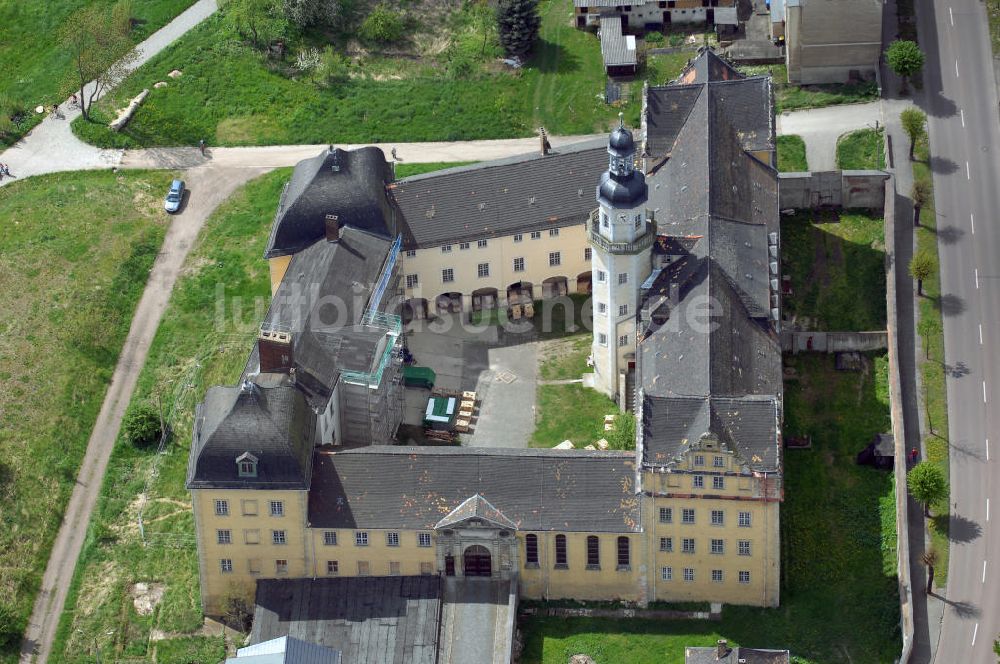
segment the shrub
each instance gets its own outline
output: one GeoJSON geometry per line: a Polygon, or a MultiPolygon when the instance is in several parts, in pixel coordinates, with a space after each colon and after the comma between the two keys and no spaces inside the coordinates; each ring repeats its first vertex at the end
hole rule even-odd
{"type": "Polygon", "coordinates": [[[0,648],[4,648],[16,642],[21,636],[24,626],[12,608],[6,604],[0,602],[0,648]]]}
{"type": "Polygon", "coordinates": [[[402,37],[404,26],[402,16],[383,4],[378,4],[366,18],[359,31],[362,38],[370,42],[389,43],[397,41],[402,37]]]}
{"type": "Polygon", "coordinates": [[[335,0],[283,0],[282,7],[284,15],[287,19],[301,29],[317,26],[334,26],[342,13],[342,3],[335,0]]]}
{"type": "Polygon", "coordinates": [[[651,44],[658,44],[664,42],[665,39],[662,33],[653,31],[646,34],[645,37],[645,41],[651,44]]]}
{"type": "Polygon", "coordinates": [[[349,79],[349,68],[350,62],[346,57],[338,53],[331,47],[327,45],[322,54],[318,70],[322,82],[328,85],[333,85],[344,82],[349,79]]]}
{"type": "Polygon", "coordinates": [[[160,415],[154,407],[147,403],[141,403],[129,408],[123,420],[122,430],[129,443],[138,448],[144,448],[156,445],[159,441],[163,432],[160,415]]]}

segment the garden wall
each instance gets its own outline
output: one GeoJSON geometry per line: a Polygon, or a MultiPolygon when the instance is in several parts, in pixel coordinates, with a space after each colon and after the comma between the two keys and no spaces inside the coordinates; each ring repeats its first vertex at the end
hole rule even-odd
{"type": "Polygon", "coordinates": [[[877,170],[851,170],[845,171],[836,170],[832,171],[779,173],[779,205],[781,209],[817,209],[821,208],[872,209],[883,210],[885,203],[885,184],[888,174],[877,170]]]}

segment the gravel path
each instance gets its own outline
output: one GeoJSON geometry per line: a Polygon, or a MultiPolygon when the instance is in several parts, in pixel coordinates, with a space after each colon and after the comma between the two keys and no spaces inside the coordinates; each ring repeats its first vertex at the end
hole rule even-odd
{"type": "Polygon", "coordinates": [[[813,171],[824,171],[836,169],[836,149],[837,139],[843,134],[868,127],[874,128],[881,118],[879,101],[870,103],[833,106],[824,108],[785,112],[777,117],[777,134],[782,135],[800,135],[805,141],[809,169],[813,171]]]}

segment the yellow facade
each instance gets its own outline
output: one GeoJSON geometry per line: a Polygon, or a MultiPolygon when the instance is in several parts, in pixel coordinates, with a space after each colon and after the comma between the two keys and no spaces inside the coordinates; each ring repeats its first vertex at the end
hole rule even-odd
{"type": "Polygon", "coordinates": [[[425,299],[432,311],[437,297],[442,294],[457,292],[463,294],[463,309],[471,309],[473,293],[482,289],[496,289],[501,305],[506,300],[508,287],[513,283],[526,282],[533,284],[535,299],[542,298],[545,279],[565,277],[568,293],[578,292],[578,277],[585,276],[585,283],[589,283],[591,266],[584,222],[576,225],[495,237],[484,238],[485,248],[476,241],[423,248],[404,252],[401,261],[402,283],[405,289],[404,300],[425,299]],[[445,281],[442,272],[451,269],[452,281],[445,281]],[[479,266],[488,265],[488,274],[482,277],[479,266]]]}
{"type": "Polygon", "coordinates": [[[260,578],[297,578],[311,575],[307,545],[309,541],[304,526],[307,519],[308,491],[290,491],[197,489],[191,491],[197,539],[200,553],[199,567],[205,613],[218,615],[223,611],[226,598],[235,593],[252,600],[256,580],[260,578]],[[222,501],[225,507],[218,506],[217,501],[222,501]],[[286,561],[283,569],[279,561],[286,561]]]}

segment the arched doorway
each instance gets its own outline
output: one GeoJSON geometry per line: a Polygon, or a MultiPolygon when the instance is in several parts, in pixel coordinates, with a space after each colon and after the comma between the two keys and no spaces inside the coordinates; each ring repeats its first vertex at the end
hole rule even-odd
{"type": "Polygon", "coordinates": [[[462,294],[458,292],[447,292],[436,297],[436,309],[438,314],[462,312],[462,294]]]}
{"type": "Polygon", "coordinates": [[[491,555],[488,549],[480,545],[473,545],[466,549],[463,556],[464,568],[464,576],[471,577],[492,577],[492,562],[491,555]]]}
{"type": "Polygon", "coordinates": [[[507,289],[507,293],[508,305],[521,304],[530,303],[533,299],[533,284],[530,282],[522,281],[511,284],[507,289]]]}
{"type": "Polygon", "coordinates": [[[543,298],[551,298],[565,296],[568,292],[568,281],[566,277],[562,276],[548,277],[543,282],[543,298]]]}
{"type": "Polygon", "coordinates": [[[578,275],[576,281],[576,292],[583,294],[590,294],[592,290],[592,271],[586,271],[578,275]]]}
{"type": "Polygon", "coordinates": [[[498,289],[490,287],[475,289],[472,293],[472,310],[475,311],[495,309],[498,305],[498,289]]]}
{"type": "Polygon", "coordinates": [[[402,305],[401,312],[401,317],[404,323],[428,318],[428,303],[426,299],[422,298],[414,298],[405,301],[402,305]]]}

